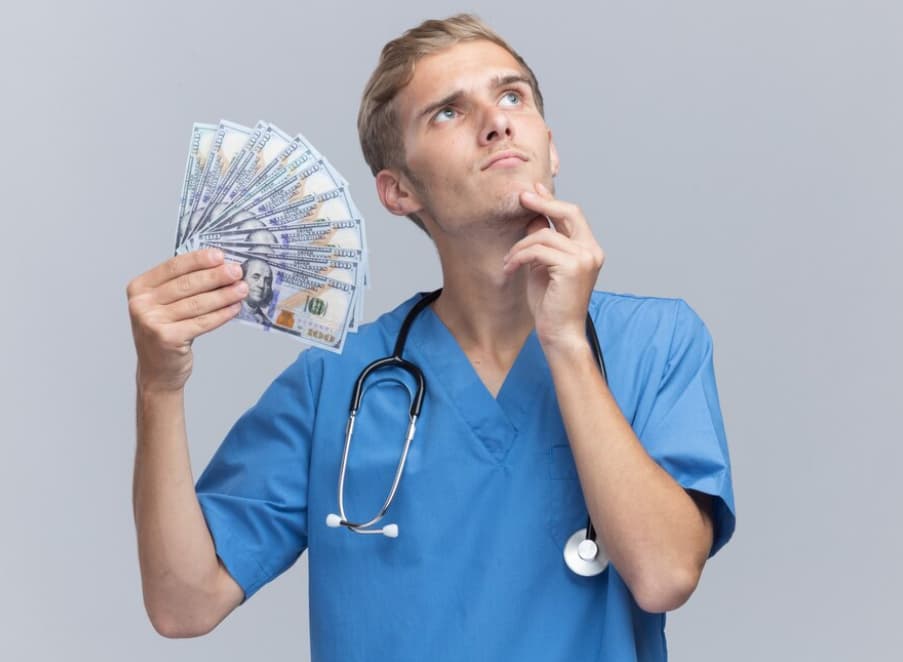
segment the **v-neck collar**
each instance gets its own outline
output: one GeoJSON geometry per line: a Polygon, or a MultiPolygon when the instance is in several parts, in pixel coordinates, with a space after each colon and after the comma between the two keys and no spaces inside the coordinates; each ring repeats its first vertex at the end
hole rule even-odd
{"type": "Polygon", "coordinates": [[[444,389],[458,413],[497,461],[503,461],[518,434],[518,426],[551,379],[545,357],[534,330],[530,333],[506,376],[495,399],[481,379],[455,337],[429,305],[420,315],[419,331],[413,331],[410,339],[419,349],[424,361],[431,367],[427,389],[444,389]]]}

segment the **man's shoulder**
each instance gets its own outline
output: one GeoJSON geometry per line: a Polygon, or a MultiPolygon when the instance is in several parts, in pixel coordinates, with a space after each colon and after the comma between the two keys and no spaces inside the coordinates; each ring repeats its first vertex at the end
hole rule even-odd
{"type": "Polygon", "coordinates": [[[610,323],[634,321],[673,321],[683,308],[690,309],[685,300],[681,298],[659,296],[601,290],[593,290],[590,301],[589,311],[594,321],[606,321],[610,323]]]}
{"type": "Polygon", "coordinates": [[[590,313],[599,335],[609,343],[620,342],[641,352],[650,347],[663,348],[673,348],[695,343],[702,347],[711,343],[711,337],[705,323],[685,299],[676,297],[651,296],[603,291],[593,291],[590,304],[590,313]]]}

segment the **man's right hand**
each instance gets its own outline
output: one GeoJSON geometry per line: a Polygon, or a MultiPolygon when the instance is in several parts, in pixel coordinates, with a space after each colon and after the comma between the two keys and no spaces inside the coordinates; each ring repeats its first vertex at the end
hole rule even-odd
{"type": "Polygon", "coordinates": [[[145,607],[156,630],[168,637],[195,636],[210,631],[243,600],[243,591],[219,560],[196,494],[187,449],[183,388],[192,368],[191,346],[193,339],[224,324],[237,314],[248,289],[238,264],[225,263],[222,251],[206,249],[176,256],[134,279],[127,288],[131,321],[138,358],[137,438],[133,487],[133,501],[145,607]]]}
{"type": "Polygon", "coordinates": [[[191,372],[192,362],[191,344],[196,337],[219,327],[237,315],[248,291],[239,265],[225,262],[222,252],[215,249],[203,249],[173,257],[132,280],[127,287],[128,302],[134,340],[138,358],[138,385],[140,389],[173,391],[182,389],[191,372]]]}

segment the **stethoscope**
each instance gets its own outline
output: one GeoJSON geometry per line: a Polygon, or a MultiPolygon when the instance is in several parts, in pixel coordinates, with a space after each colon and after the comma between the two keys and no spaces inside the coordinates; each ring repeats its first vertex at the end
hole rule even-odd
{"type": "MultiPolygon", "coordinates": [[[[399,530],[398,525],[393,523],[377,528],[371,528],[383,518],[396,495],[425,395],[425,380],[421,370],[414,364],[404,359],[402,355],[408,333],[416,317],[441,294],[441,289],[425,294],[413,307],[402,322],[392,355],[372,362],[360,374],[355,384],[346,428],[344,445],[338,482],[338,504],[339,514],[332,513],[327,516],[326,523],[329,527],[345,526],[351,531],[362,534],[381,534],[390,538],[398,537],[399,530]],[[364,384],[368,376],[379,370],[388,367],[400,368],[410,374],[416,382],[417,386],[409,411],[409,422],[404,445],[387,498],[378,513],[371,519],[365,522],[352,522],[347,519],[344,507],[344,489],[347,463],[355,420],[362,398],[364,384]]],[[[578,575],[591,576],[601,573],[609,563],[607,557],[598,540],[592,522],[588,516],[586,527],[577,530],[566,542],[563,553],[566,564],[578,575]]],[[[592,319],[587,312],[586,333],[602,377],[608,383],[604,360],[592,319]]]]}

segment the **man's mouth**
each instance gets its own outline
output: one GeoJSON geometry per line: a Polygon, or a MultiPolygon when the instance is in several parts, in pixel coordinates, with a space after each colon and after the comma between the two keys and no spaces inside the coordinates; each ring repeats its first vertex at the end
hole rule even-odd
{"type": "Polygon", "coordinates": [[[484,164],[481,170],[486,170],[492,168],[508,168],[515,167],[527,161],[527,157],[520,152],[515,150],[505,150],[492,155],[484,164]]]}

